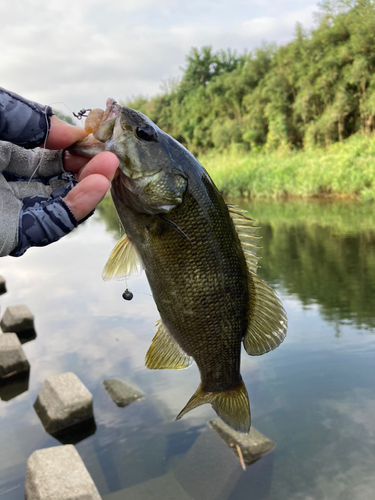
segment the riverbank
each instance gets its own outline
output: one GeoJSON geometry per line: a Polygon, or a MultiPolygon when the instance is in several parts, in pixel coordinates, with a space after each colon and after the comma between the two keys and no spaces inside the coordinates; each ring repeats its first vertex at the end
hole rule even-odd
{"type": "Polygon", "coordinates": [[[232,153],[222,154],[214,153],[200,157],[199,160],[207,170],[221,192],[226,196],[282,198],[280,197],[321,197],[354,198],[369,201],[375,200],[375,141],[372,136],[361,134],[356,134],[341,143],[334,143],[325,149],[317,148],[301,151],[294,151],[287,148],[272,153],[260,152],[246,154],[232,153]]]}

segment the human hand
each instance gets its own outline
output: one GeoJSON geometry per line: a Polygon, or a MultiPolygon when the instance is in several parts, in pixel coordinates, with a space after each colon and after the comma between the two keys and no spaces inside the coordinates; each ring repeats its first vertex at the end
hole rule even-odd
{"type": "MultiPolygon", "coordinates": [[[[102,152],[89,161],[89,159],[64,151],[64,166],[65,170],[73,173],[79,183],[70,190],[63,200],[71,210],[77,221],[81,220],[91,212],[103,198],[110,187],[110,183],[114,177],[119,163],[118,159],[113,153],[107,152],[102,152]]],[[[61,120],[54,115],[51,118],[51,128],[46,143],[45,147],[52,150],[57,149],[64,149],[68,147],[88,135],[83,129],[69,124],[61,120]]]]}
{"type": "Polygon", "coordinates": [[[0,142],[0,256],[8,255],[21,256],[30,246],[44,246],[56,241],[68,233],[90,214],[106,193],[115,174],[119,161],[113,153],[103,152],[90,160],[63,150],[78,140],[84,138],[87,134],[83,129],[68,124],[52,115],[50,133],[43,149],[27,150],[7,142],[0,142]]]}

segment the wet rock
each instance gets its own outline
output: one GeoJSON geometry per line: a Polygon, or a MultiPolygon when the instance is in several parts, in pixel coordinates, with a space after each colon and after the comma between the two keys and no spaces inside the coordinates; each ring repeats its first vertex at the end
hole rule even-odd
{"type": "Polygon", "coordinates": [[[139,389],[119,379],[114,379],[108,379],[103,381],[103,386],[117,406],[122,407],[127,406],[133,402],[140,399],[146,395],[139,389]]]}
{"type": "Polygon", "coordinates": [[[27,465],[25,492],[25,500],[101,500],[99,493],[81,458],[73,445],[67,445],[50,448],[35,451],[28,460],[27,465]]]}
{"type": "Polygon", "coordinates": [[[34,405],[35,410],[42,422],[47,432],[53,434],[84,421],[93,417],[93,397],[89,391],[74,373],[66,373],[49,377],[44,383],[42,388],[34,405]]]}
{"type": "Polygon", "coordinates": [[[28,370],[26,371],[0,381],[0,400],[6,402],[11,400],[18,396],[27,391],[29,387],[29,383],[30,371],[28,370]]]}
{"type": "Polygon", "coordinates": [[[0,295],[1,295],[7,292],[5,279],[4,277],[0,275],[0,295]]]}
{"type": "Polygon", "coordinates": [[[59,441],[63,445],[71,444],[75,445],[86,439],[91,436],[95,433],[97,429],[95,419],[92,417],[79,423],[64,429],[55,433],[53,433],[53,437],[59,441]]]}
{"type": "Polygon", "coordinates": [[[34,317],[29,308],[25,305],[8,306],[1,320],[0,325],[4,333],[5,332],[12,332],[17,333],[27,331],[34,331],[34,317]]]}
{"type": "Polygon", "coordinates": [[[29,371],[30,367],[29,363],[25,355],[20,342],[16,334],[14,333],[9,333],[5,334],[0,334],[0,381],[16,375],[20,373],[29,371]]]}
{"type": "Polygon", "coordinates": [[[250,465],[267,453],[274,449],[275,445],[271,440],[252,427],[248,435],[238,433],[227,426],[222,420],[216,419],[209,421],[209,425],[223,440],[241,460],[240,454],[242,456],[243,460],[246,465],[250,465]],[[239,446],[240,452],[238,449],[239,446]]]}

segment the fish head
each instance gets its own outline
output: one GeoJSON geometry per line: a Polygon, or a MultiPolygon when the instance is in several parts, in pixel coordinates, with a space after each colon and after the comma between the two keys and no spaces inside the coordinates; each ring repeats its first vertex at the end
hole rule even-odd
{"type": "Polygon", "coordinates": [[[102,151],[110,151],[118,157],[120,174],[115,179],[112,186],[117,198],[121,197],[121,201],[138,212],[150,214],[165,213],[182,203],[188,180],[180,164],[180,155],[175,153],[179,146],[184,149],[181,145],[157,127],[151,120],[141,113],[125,106],[120,106],[112,99],[107,99],[107,106],[101,122],[95,132],[71,147],[70,151],[90,157],[102,151]]]}

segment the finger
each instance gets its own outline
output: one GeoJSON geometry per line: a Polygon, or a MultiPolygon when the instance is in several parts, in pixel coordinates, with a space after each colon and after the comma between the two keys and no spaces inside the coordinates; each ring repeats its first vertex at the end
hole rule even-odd
{"type": "Polygon", "coordinates": [[[89,162],[89,158],[74,154],[68,151],[64,151],[64,168],[65,170],[73,173],[76,174],[89,162]]]}
{"type": "Polygon", "coordinates": [[[99,174],[94,174],[85,178],[70,191],[64,199],[65,202],[73,213],[77,221],[79,221],[88,215],[98,204],[102,200],[109,188],[110,182],[108,178],[99,174]]]}
{"type": "Polygon", "coordinates": [[[78,178],[79,182],[91,175],[95,174],[99,174],[104,176],[112,182],[119,164],[119,160],[113,153],[109,152],[102,152],[97,155],[89,161],[79,174],[78,178]]]}
{"type": "Polygon", "coordinates": [[[51,117],[51,127],[47,139],[45,147],[52,150],[63,149],[73,144],[77,141],[84,138],[88,135],[83,128],[78,127],[70,124],[58,118],[53,114],[51,117]]]}

